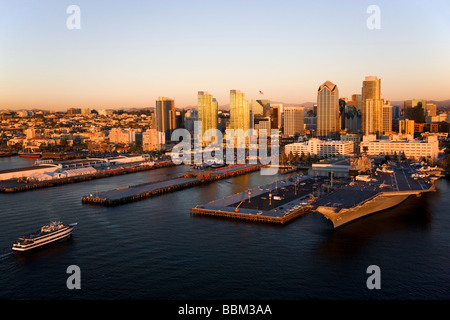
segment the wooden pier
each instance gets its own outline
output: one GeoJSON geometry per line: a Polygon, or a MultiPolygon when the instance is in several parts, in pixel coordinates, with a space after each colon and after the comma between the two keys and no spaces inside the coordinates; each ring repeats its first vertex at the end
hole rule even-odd
{"type": "Polygon", "coordinates": [[[191,177],[185,176],[173,179],[125,187],[89,195],[81,197],[82,203],[107,206],[114,206],[146,199],[156,196],[181,190],[188,188],[213,182],[219,180],[231,177],[245,174],[259,170],[262,165],[242,165],[240,166],[226,167],[221,170],[217,170],[212,174],[206,176],[191,177]]]}

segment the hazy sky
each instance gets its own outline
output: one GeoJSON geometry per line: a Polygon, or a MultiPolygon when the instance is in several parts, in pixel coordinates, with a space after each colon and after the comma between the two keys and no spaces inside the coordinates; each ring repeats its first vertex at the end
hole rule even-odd
{"type": "Polygon", "coordinates": [[[0,109],[36,108],[65,109],[69,107],[107,108],[132,107],[154,107],[157,96],[166,96],[175,99],[176,108],[196,104],[198,90],[208,91],[216,97],[220,105],[229,104],[229,89],[243,90],[247,99],[263,98],[288,103],[316,102],[317,88],[328,79],[338,85],[340,96],[347,97],[359,93],[365,76],[372,75],[381,77],[382,97],[389,100],[420,99],[438,100],[450,99],[450,1],[377,1],[324,1],[245,0],[237,1],[192,0],[176,1],[66,1],[62,0],[46,1],[0,0],[0,109]],[[69,30],[65,24],[70,14],[65,12],[71,4],[79,5],[81,29],[69,30]],[[366,21],[372,15],[366,12],[369,5],[377,5],[380,9],[381,29],[369,30],[366,21]]]}

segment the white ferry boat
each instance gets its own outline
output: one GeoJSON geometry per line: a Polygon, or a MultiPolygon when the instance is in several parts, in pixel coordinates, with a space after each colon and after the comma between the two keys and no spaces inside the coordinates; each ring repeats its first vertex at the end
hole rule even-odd
{"type": "Polygon", "coordinates": [[[40,247],[62,240],[66,239],[71,236],[73,229],[78,223],[68,224],[64,224],[60,222],[52,222],[48,225],[46,225],[36,232],[21,236],[13,243],[12,250],[20,252],[24,252],[30,250],[40,247]]]}

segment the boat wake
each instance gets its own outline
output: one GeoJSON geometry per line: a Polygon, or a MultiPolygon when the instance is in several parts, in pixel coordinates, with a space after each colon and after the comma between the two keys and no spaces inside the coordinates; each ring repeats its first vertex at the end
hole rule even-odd
{"type": "Polygon", "coordinates": [[[12,252],[11,252],[4,254],[0,255],[0,261],[5,259],[10,255],[15,254],[12,252]]]}

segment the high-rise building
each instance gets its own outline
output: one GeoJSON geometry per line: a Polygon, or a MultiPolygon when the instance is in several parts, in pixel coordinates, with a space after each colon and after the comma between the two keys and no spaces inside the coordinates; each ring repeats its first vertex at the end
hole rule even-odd
{"type": "Polygon", "coordinates": [[[364,135],[372,134],[376,134],[381,135],[382,131],[382,112],[381,89],[381,80],[374,76],[366,76],[363,82],[362,91],[362,131],[364,135]]]}
{"type": "Polygon", "coordinates": [[[392,130],[392,107],[390,103],[390,101],[384,101],[383,99],[382,112],[382,132],[384,133],[393,131],[392,130]]]}
{"type": "Polygon", "coordinates": [[[212,129],[217,130],[218,126],[218,103],[215,98],[211,97],[213,96],[207,92],[202,91],[198,91],[198,119],[202,124],[202,131],[203,141],[207,142],[211,141],[212,137],[216,136],[210,132],[205,135],[205,131],[212,129]]]}
{"type": "Polygon", "coordinates": [[[426,109],[426,104],[427,106],[426,100],[408,100],[404,101],[404,114],[405,118],[412,120],[413,120],[417,123],[425,123],[426,109]]]}
{"type": "Polygon", "coordinates": [[[195,109],[191,109],[187,111],[184,116],[185,129],[186,129],[191,132],[195,131],[194,130],[194,127],[195,121],[198,121],[198,111],[195,109]]]}
{"type": "Polygon", "coordinates": [[[399,133],[402,134],[407,134],[414,135],[414,124],[415,124],[414,120],[404,119],[406,120],[400,120],[399,123],[399,133]]]}
{"type": "Polygon", "coordinates": [[[319,87],[317,97],[317,137],[324,137],[333,136],[338,134],[340,129],[339,116],[339,92],[337,86],[329,81],[327,81],[319,87]]]}
{"type": "Polygon", "coordinates": [[[401,109],[400,106],[393,106],[392,112],[392,116],[393,120],[396,119],[394,120],[399,120],[400,118],[401,113],[401,109]]]}
{"type": "Polygon", "coordinates": [[[236,130],[241,129],[245,132],[250,129],[250,114],[249,101],[245,99],[245,94],[237,90],[230,90],[230,129],[236,130]]]}
{"type": "Polygon", "coordinates": [[[282,113],[283,105],[281,104],[271,104],[270,109],[271,125],[271,129],[280,129],[282,124],[282,113]]]}
{"type": "Polygon", "coordinates": [[[291,106],[293,107],[284,107],[284,134],[292,136],[296,134],[303,135],[304,133],[304,107],[297,107],[291,106]]]}
{"type": "Polygon", "coordinates": [[[165,97],[158,97],[157,101],[156,99],[155,118],[156,130],[159,132],[164,132],[165,137],[165,141],[170,141],[172,132],[176,128],[175,115],[175,104],[173,99],[165,97]]]}

